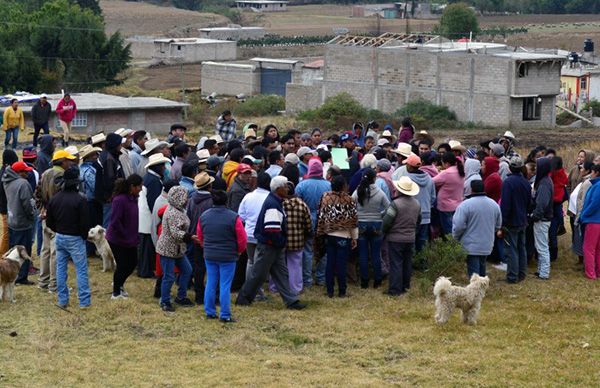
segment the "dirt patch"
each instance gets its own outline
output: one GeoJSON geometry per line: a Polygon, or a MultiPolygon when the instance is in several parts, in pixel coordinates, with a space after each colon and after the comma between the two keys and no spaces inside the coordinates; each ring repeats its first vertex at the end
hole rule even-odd
{"type": "Polygon", "coordinates": [[[163,66],[144,69],[140,71],[141,75],[140,87],[146,90],[181,89],[182,84],[181,79],[183,72],[183,80],[185,88],[200,88],[201,68],[201,64],[189,64],[187,65],[183,65],[183,69],[178,66],[163,66]]]}
{"type": "Polygon", "coordinates": [[[222,26],[227,24],[230,20],[223,16],[214,14],[197,12],[169,7],[158,6],[150,4],[138,2],[130,2],[118,0],[101,0],[100,3],[104,15],[107,33],[111,34],[119,30],[123,36],[127,37],[135,35],[165,35],[174,30],[185,29],[185,26],[193,25],[195,28],[218,26],[222,26]]]}

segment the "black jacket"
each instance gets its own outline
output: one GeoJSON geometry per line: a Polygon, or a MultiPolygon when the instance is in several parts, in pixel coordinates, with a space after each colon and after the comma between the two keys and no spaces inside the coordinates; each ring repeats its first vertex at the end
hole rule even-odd
{"type": "Polygon", "coordinates": [[[35,104],[34,104],[31,111],[33,124],[42,125],[48,122],[50,118],[51,110],[51,103],[46,103],[43,107],[39,101],[35,104]]]}
{"type": "Polygon", "coordinates": [[[215,190],[219,190],[226,191],[227,189],[226,182],[219,176],[218,176],[216,172],[211,170],[206,170],[206,171],[211,177],[215,178],[215,180],[212,185],[212,189],[215,190]]]}
{"type": "Polygon", "coordinates": [[[103,150],[100,155],[94,166],[96,167],[96,182],[95,195],[96,199],[102,203],[108,203],[112,197],[115,181],[120,178],[124,178],[124,172],[117,156],[107,150],[103,150]]]}
{"type": "Polygon", "coordinates": [[[52,197],[48,205],[46,223],[48,227],[56,233],[72,236],[79,236],[84,239],[87,239],[89,228],[89,216],[87,203],[85,197],[81,195],[78,191],[60,191],[52,197]]]}
{"type": "Polygon", "coordinates": [[[38,139],[40,150],[38,153],[36,163],[36,169],[40,176],[48,169],[51,167],[51,162],[54,151],[54,139],[52,135],[43,135],[38,139]]]}

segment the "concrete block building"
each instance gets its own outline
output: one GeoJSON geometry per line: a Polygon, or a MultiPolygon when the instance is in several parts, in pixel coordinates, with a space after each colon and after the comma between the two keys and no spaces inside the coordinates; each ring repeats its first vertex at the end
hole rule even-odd
{"type": "Polygon", "coordinates": [[[333,39],[327,46],[322,80],[311,85],[299,82],[287,84],[286,111],[294,112],[317,107],[328,97],[347,92],[369,109],[377,109],[387,112],[394,112],[410,101],[423,99],[448,107],[456,113],[459,120],[480,123],[484,125],[515,128],[522,127],[547,127],[555,125],[556,97],[560,92],[560,70],[565,57],[553,54],[518,51],[501,44],[465,42],[446,42],[438,37],[387,33],[376,38],[343,36],[333,39]]]}
{"type": "MultiPolygon", "coordinates": [[[[182,121],[182,110],[189,105],[183,103],[152,97],[123,97],[98,93],[71,93],[71,97],[77,103],[77,112],[72,124],[72,132],[91,135],[101,131],[110,132],[123,127],[136,130],[141,129],[148,131],[156,135],[163,135],[168,133],[171,124],[182,121]]],[[[51,130],[57,130],[60,126],[55,110],[58,103],[62,96],[61,94],[49,94],[48,100],[52,107],[52,112],[49,126],[51,130]]],[[[25,117],[27,127],[34,128],[31,119],[31,110],[32,104],[21,104],[25,117]]],[[[0,107],[2,113],[8,107],[0,107]]]]}
{"type": "Polygon", "coordinates": [[[199,63],[203,61],[225,60],[229,60],[237,58],[237,43],[233,41],[209,39],[197,38],[187,38],[175,39],[166,38],[154,40],[154,54],[152,58],[156,62],[161,62],[167,64],[194,63],[199,63]]]}
{"type": "Polygon", "coordinates": [[[200,34],[200,38],[208,39],[227,40],[232,40],[237,41],[243,39],[260,39],[264,37],[266,33],[264,27],[243,27],[235,25],[231,25],[226,27],[202,28],[198,30],[200,34]]]}
{"type": "Polygon", "coordinates": [[[238,9],[247,10],[251,10],[257,12],[283,12],[287,10],[288,1],[257,0],[242,0],[240,1],[236,1],[236,5],[238,9]]]}

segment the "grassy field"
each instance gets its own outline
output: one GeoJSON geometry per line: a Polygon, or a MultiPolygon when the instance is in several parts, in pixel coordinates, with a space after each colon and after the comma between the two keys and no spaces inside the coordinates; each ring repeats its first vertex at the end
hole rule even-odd
{"type": "Polygon", "coordinates": [[[285,310],[277,294],[248,308],[232,308],[238,323],[225,326],[217,322],[205,320],[201,308],[178,309],[174,316],[163,315],[152,295],[153,281],[132,277],[126,284],[131,299],[115,302],[110,300],[111,274],[100,272],[100,261],[92,258],[90,267],[93,308],[80,311],[73,297],[68,312],[55,307],[55,297],[32,287],[17,287],[17,304],[0,304],[0,385],[13,387],[50,386],[227,386],[238,385],[261,386],[411,385],[428,386],[597,386],[600,382],[599,288],[598,283],[584,279],[575,258],[564,250],[558,262],[553,265],[552,280],[545,282],[529,278],[519,285],[511,286],[501,281],[504,274],[491,269],[491,286],[483,305],[478,326],[463,326],[456,314],[444,328],[433,323],[433,298],[412,293],[398,299],[387,298],[378,290],[361,290],[352,285],[349,299],[327,299],[321,287],[313,288],[301,296],[310,306],[301,312],[285,310]]]}

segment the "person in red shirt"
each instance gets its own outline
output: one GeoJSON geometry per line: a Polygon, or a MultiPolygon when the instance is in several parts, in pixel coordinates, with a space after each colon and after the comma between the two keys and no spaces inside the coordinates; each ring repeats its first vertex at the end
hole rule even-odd
{"type": "Polygon", "coordinates": [[[552,167],[551,178],[553,183],[554,191],[553,201],[554,205],[554,214],[549,231],[549,241],[550,257],[551,261],[555,261],[558,256],[558,244],[557,237],[566,233],[564,225],[563,203],[568,199],[569,195],[567,191],[567,186],[569,182],[568,176],[563,166],[563,162],[562,158],[558,156],[554,156],[551,160],[552,167]]]}
{"type": "Polygon", "coordinates": [[[69,93],[65,93],[63,98],[59,102],[56,109],[56,112],[58,116],[61,127],[63,130],[63,139],[62,143],[63,147],[68,147],[69,137],[72,126],[72,122],[76,115],[77,109],[76,103],[71,97],[69,93]]]}
{"type": "Polygon", "coordinates": [[[499,203],[501,196],[502,184],[502,180],[499,174],[499,168],[500,162],[497,158],[493,157],[485,157],[482,163],[481,171],[482,173],[484,184],[484,189],[487,196],[495,201],[499,203]]]}

